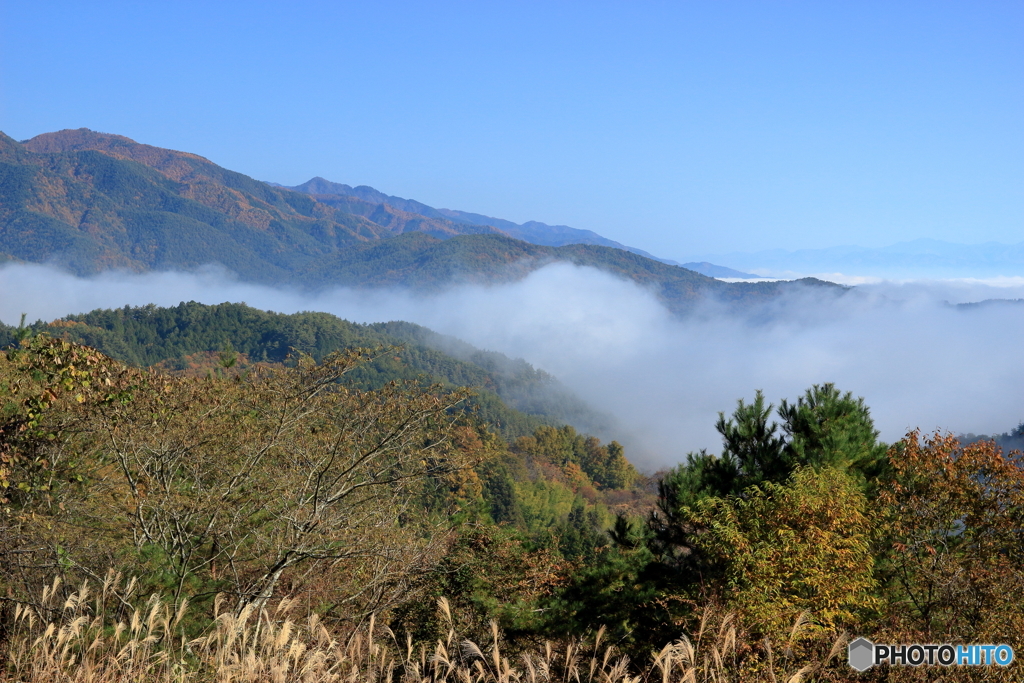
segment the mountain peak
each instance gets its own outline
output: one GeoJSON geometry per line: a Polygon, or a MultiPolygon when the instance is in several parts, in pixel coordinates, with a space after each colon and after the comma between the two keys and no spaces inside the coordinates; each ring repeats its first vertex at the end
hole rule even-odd
{"type": "Polygon", "coordinates": [[[99,132],[84,127],[76,129],[66,129],[54,132],[40,134],[22,143],[31,151],[38,153],[56,153],[89,149],[96,149],[101,146],[108,148],[122,146],[139,145],[136,141],[124,136],[99,132]]]}
{"type": "Polygon", "coordinates": [[[162,171],[166,165],[174,160],[188,159],[211,163],[203,157],[192,153],[167,149],[139,143],[125,136],[98,132],[85,128],[79,128],[41,134],[22,143],[27,150],[36,153],[61,153],[91,150],[98,151],[117,157],[134,160],[162,171]]]}

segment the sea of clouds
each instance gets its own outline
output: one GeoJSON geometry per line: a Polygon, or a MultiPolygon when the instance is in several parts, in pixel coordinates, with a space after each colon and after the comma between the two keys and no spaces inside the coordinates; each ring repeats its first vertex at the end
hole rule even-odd
{"type": "Polygon", "coordinates": [[[335,290],[314,294],[242,283],[221,269],[141,274],[110,273],[83,279],[47,266],[19,265],[0,267],[0,321],[15,325],[23,312],[31,322],[97,309],[152,304],[168,306],[191,300],[210,304],[231,301],[280,312],[323,310],[357,322],[408,320],[490,350],[522,358],[556,376],[598,410],[615,416],[614,433],[601,435],[625,443],[630,458],[650,471],[682,461],[687,452],[704,448],[717,451],[720,441],[713,427],[718,411],[731,412],[738,398],[750,399],[758,388],[771,400],[794,399],[812,384],[830,382],[865,399],[885,440],[894,441],[911,429],[982,433],[1006,432],[1024,420],[1024,303],[957,308],[957,303],[1024,298],[1024,282],[1019,279],[880,282],[864,284],[839,297],[812,289],[796,291],[751,311],[737,312],[709,300],[684,319],[668,313],[651,291],[597,270],[562,264],[547,265],[517,283],[491,286],[465,285],[427,296],[399,290],[335,290]]]}

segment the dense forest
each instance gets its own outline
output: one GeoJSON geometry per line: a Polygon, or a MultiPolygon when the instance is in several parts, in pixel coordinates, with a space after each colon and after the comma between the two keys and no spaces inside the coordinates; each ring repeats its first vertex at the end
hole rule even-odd
{"type": "MultiPolygon", "coordinates": [[[[826,383],[773,405],[759,391],[719,415],[720,452],[697,452],[671,470],[649,477],[636,471],[620,444],[579,433],[545,404],[526,405],[534,387],[554,382],[527,364],[468,348],[407,323],[360,326],[319,314],[279,315],[235,305],[125,308],[2,330],[0,445],[0,667],[11,680],[296,680],[591,680],[596,681],[931,680],[934,669],[880,667],[855,675],[845,662],[845,644],[857,634],[892,643],[1007,643],[1020,650],[1024,608],[1013,597],[1024,588],[1024,551],[1019,538],[1024,512],[1024,475],[1016,458],[988,440],[961,443],[949,435],[911,433],[895,444],[881,443],[865,402],[826,383]]],[[[957,667],[946,680],[1007,680],[1005,669],[957,667]]]]}
{"type": "MultiPolygon", "coordinates": [[[[165,371],[203,376],[216,371],[227,357],[238,370],[248,368],[257,363],[285,364],[294,362],[297,353],[306,354],[318,361],[337,350],[360,347],[379,351],[372,360],[346,374],[346,382],[358,388],[372,389],[396,380],[472,388],[475,394],[467,400],[467,407],[508,439],[528,435],[541,425],[584,424],[608,432],[608,417],[596,413],[551,376],[520,359],[510,359],[501,354],[480,350],[459,340],[411,323],[395,322],[358,325],[325,313],[308,312],[289,315],[258,310],[242,304],[205,305],[190,301],[171,308],[149,306],[95,311],[46,323],[39,321],[27,327],[32,334],[41,332],[92,347],[117,360],[139,367],[157,366],[165,371]]],[[[19,333],[16,328],[0,324],[0,345],[10,345],[19,333]]]]}

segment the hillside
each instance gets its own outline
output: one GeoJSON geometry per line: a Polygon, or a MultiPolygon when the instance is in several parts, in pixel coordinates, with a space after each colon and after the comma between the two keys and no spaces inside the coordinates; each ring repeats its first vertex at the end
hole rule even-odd
{"type": "Polygon", "coordinates": [[[784,292],[806,287],[823,289],[839,295],[848,289],[812,278],[795,281],[743,283],[727,283],[681,267],[666,264],[618,249],[595,245],[576,244],[554,247],[531,244],[500,235],[465,235],[443,240],[421,233],[410,233],[386,240],[356,245],[313,261],[300,272],[300,281],[321,286],[332,284],[357,287],[400,286],[423,290],[437,289],[455,283],[489,283],[512,282],[549,263],[564,262],[596,268],[653,289],[672,311],[682,315],[707,296],[733,305],[746,306],[765,301],[784,292]]]}
{"type": "Polygon", "coordinates": [[[215,260],[248,280],[269,283],[287,282],[292,272],[310,259],[342,249],[346,245],[385,238],[408,229],[435,229],[416,218],[390,215],[378,223],[354,212],[322,204],[304,194],[276,188],[219,166],[199,156],[140,144],[124,137],[79,129],[41,135],[21,144],[0,133],[0,254],[30,262],[54,262],[82,276],[115,267],[133,271],[196,267],[215,260]]]}
{"type": "MultiPolygon", "coordinates": [[[[15,348],[0,349],[0,384],[7,393],[0,417],[0,582],[9,601],[16,587],[36,596],[40,588],[27,584],[53,572],[51,538],[65,564],[60,570],[102,577],[110,569],[108,588],[125,572],[139,596],[163,593],[182,601],[177,626],[201,632],[211,620],[180,622],[185,601],[218,610],[225,600],[266,602],[272,595],[295,595],[327,624],[372,615],[401,632],[421,629],[416,597],[436,612],[432,594],[441,590],[454,607],[489,617],[488,604],[512,591],[525,603],[548,592],[582,557],[590,558],[607,543],[602,530],[618,512],[654,502],[634,484],[640,479],[618,445],[584,437],[570,428],[543,427],[509,444],[461,409],[470,392],[391,381],[372,389],[350,381],[367,359],[357,354],[328,355],[322,362],[267,366],[241,376],[229,371],[204,377],[141,371],[87,347],[37,334],[15,348]],[[487,566],[477,577],[462,570],[483,560],[487,566]]],[[[180,312],[136,309],[130,320],[181,320],[180,312]]],[[[123,681],[168,680],[135,668],[123,681]]],[[[120,337],[131,342],[146,325],[124,325],[120,337]]],[[[10,610],[2,611],[0,623],[12,634],[10,610]]],[[[221,322],[245,311],[217,310],[221,322]]],[[[20,676],[18,680],[59,680],[62,676],[20,676]]],[[[4,658],[0,680],[10,681],[8,661],[4,658]]],[[[126,321],[115,312],[99,312],[110,319],[126,321]]],[[[185,312],[203,318],[204,311],[187,307],[185,312]]]]}
{"type": "MultiPolygon", "coordinates": [[[[470,402],[479,417],[510,439],[530,434],[541,425],[562,425],[570,422],[587,429],[601,428],[607,422],[553,377],[523,361],[488,352],[414,324],[401,322],[360,325],[323,313],[278,314],[231,303],[209,306],[192,302],[169,308],[150,306],[96,311],[30,326],[32,332],[42,332],[96,348],[112,358],[137,367],[158,366],[173,373],[199,375],[218,371],[226,358],[242,369],[255,363],[288,364],[298,351],[320,361],[333,351],[355,348],[392,349],[347,375],[352,385],[362,389],[378,389],[392,380],[415,380],[421,383],[473,388],[477,394],[470,402]]],[[[0,348],[15,342],[17,329],[0,324],[0,348]]]]}
{"type": "Polygon", "coordinates": [[[672,261],[657,258],[647,252],[606,238],[590,230],[578,229],[563,225],[551,225],[536,221],[530,221],[520,224],[498,218],[470,212],[443,208],[435,208],[414,200],[388,195],[368,186],[351,187],[345,184],[332,182],[320,177],[314,177],[310,181],[288,188],[309,194],[326,203],[339,202],[349,200],[416,214],[437,220],[476,226],[475,232],[486,233],[493,231],[504,233],[516,239],[543,246],[562,246],[570,244],[589,244],[610,247],[627,251],[672,265],[680,265],[672,261]]]}
{"type": "MultiPolygon", "coordinates": [[[[653,288],[674,311],[682,312],[707,294],[737,304],[761,301],[796,285],[788,283],[727,283],[617,247],[598,244],[544,245],[516,239],[503,229],[537,241],[541,233],[526,235],[524,226],[498,221],[498,227],[480,224],[486,217],[435,209],[415,202],[388,197],[368,188],[355,188],[350,195],[341,194],[336,185],[315,179],[301,187],[314,195],[273,186],[223,168],[199,156],[140,144],[124,137],[80,129],[43,134],[21,144],[0,133],[0,263],[11,260],[59,265],[80,276],[112,269],[135,271],[193,269],[211,262],[220,263],[246,281],[272,285],[289,284],[318,289],[334,286],[404,286],[427,290],[461,282],[500,282],[518,279],[549,262],[560,261],[595,267],[653,288]]],[[[544,226],[550,241],[557,242],[558,227],[544,226]]],[[[802,283],[823,286],[818,280],[802,283]]]]}
{"type": "Polygon", "coordinates": [[[818,384],[773,414],[761,397],[718,419],[725,458],[702,450],[654,481],[639,476],[618,444],[547,426],[507,444],[461,408],[467,392],[391,382],[371,391],[345,383],[365,360],[352,355],[329,356],[323,362],[264,367],[241,378],[228,371],[204,377],[140,371],[73,343],[38,334],[13,349],[0,349],[0,385],[8,392],[0,419],[0,586],[17,611],[3,610],[4,681],[75,680],[86,665],[99,682],[230,678],[256,683],[290,671],[357,680],[453,680],[507,681],[515,676],[487,676],[483,642],[506,673],[510,654],[544,675],[565,660],[570,673],[536,679],[583,679],[588,669],[610,683],[670,677],[674,680],[796,680],[802,671],[823,672],[812,680],[850,681],[849,666],[839,656],[853,633],[891,633],[894,642],[911,642],[932,625],[941,641],[1002,641],[1007,665],[1020,644],[1021,605],[1005,598],[1024,588],[1019,511],[1024,504],[1020,464],[987,441],[965,445],[948,434],[910,435],[891,447],[881,443],[864,399],[818,384]],[[697,679],[683,632],[699,634],[724,673],[697,679]],[[372,653],[355,664],[333,653],[302,659],[309,646],[372,653]],[[648,662],[650,675],[625,676],[630,661],[648,662]],[[784,677],[756,676],[780,661],[789,668],[784,677]],[[915,598],[929,593],[932,612],[913,608],[915,598]],[[608,636],[603,663],[596,634],[608,636]],[[238,661],[246,661],[249,675],[238,677],[238,661]],[[545,654],[526,658],[542,642],[545,654]]]}

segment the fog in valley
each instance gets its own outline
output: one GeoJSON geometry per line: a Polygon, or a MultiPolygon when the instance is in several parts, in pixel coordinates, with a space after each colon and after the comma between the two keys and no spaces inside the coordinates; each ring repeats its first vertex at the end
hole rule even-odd
{"type": "Polygon", "coordinates": [[[335,290],[315,295],[241,283],[215,267],[195,273],[107,274],[84,280],[45,266],[9,265],[0,269],[0,321],[15,325],[24,312],[30,321],[126,305],[240,302],[277,312],[326,311],[357,322],[408,320],[462,339],[478,347],[522,358],[554,375],[597,409],[615,416],[614,432],[599,435],[624,442],[629,458],[649,471],[679,462],[689,450],[718,450],[720,442],[713,426],[719,410],[731,412],[738,397],[749,399],[761,388],[769,400],[794,399],[813,383],[833,382],[841,389],[865,397],[885,441],[895,441],[910,429],[982,433],[1007,432],[1024,418],[1024,357],[1019,350],[1024,331],[1024,302],[962,307],[954,304],[1024,297],[1024,280],[884,282],[860,286],[839,296],[816,288],[795,291],[767,305],[739,314],[709,300],[684,320],[671,315],[650,291],[596,270],[552,263],[515,284],[495,286],[458,286],[439,294],[421,295],[400,291],[335,290]]]}

